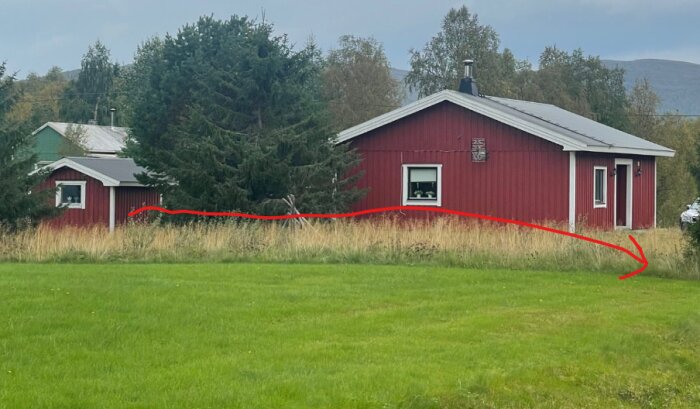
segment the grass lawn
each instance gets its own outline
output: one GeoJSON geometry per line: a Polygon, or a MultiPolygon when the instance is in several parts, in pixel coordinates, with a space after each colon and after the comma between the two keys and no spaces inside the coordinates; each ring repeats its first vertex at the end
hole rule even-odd
{"type": "Polygon", "coordinates": [[[0,264],[0,408],[306,408],[619,407],[700,407],[700,283],[642,276],[620,282],[615,275],[393,266],[221,264],[173,265],[56,265],[0,264]]]}

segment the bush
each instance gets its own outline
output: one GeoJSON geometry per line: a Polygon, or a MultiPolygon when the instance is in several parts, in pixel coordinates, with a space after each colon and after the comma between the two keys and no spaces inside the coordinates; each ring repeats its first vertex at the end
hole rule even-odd
{"type": "Polygon", "coordinates": [[[687,235],[689,240],[688,256],[696,260],[700,258],[700,222],[690,225],[687,231],[687,235]]]}

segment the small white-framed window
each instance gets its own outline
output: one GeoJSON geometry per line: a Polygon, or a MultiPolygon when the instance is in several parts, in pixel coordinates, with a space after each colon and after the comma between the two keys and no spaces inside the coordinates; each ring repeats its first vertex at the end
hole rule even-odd
{"type": "Polygon", "coordinates": [[[594,208],[603,208],[607,207],[607,167],[594,167],[594,182],[593,190],[594,208]]]}
{"type": "Polygon", "coordinates": [[[441,176],[442,164],[403,164],[402,169],[402,205],[441,206],[442,201],[441,176]]]}
{"type": "Polygon", "coordinates": [[[86,181],[56,181],[56,207],[65,207],[75,209],[85,209],[86,195],[86,181]]]}

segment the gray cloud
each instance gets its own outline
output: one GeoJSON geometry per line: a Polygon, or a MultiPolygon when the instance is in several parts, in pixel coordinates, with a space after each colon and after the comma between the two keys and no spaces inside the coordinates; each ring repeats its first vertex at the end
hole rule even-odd
{"type": "Polygon", "coordinates": [[[417,0],[359,0],[336,2],[325,0],[294,1],[284,0],[235,1],[227,0],[191,1],[175,0],[3,0],[3,12],[0,16],[0,38],[12,40],[0,42],[0,60],[7,60],[10,67],[15,70],[44,72],[54,64],[69,69],[77,68],[88,45],[99,38],[110,48],[115,59],[121,62],[130,62],[138,45],[154,35],[176,32],[178,28],[204,15],[226,18],[233,14],[261,17],[263,11],[279,33],[288,33],[292,42],[302,44],[312,35],[324,50],[334,46],[339,36],[345,34],[372,36],[383,43],[393,66],[408,68],[408,49],[420,49],[439,30],[442,18],[450,8],[465,4],[479,16],[481,23],[492,25],[500,35],[503,47],[508,47],[520,58],[528,58],[535,63],[544,46],[555,44],[564,49],[583,48],[586,53],[604,56],[623,56],[627,58],[666,57],[700,63],[697,51],[693,44],[700,35],[697,22],[700,17],[700,7],[697,0],[469,0],[463,2],[448,0],[421,1],[417,0]]]}

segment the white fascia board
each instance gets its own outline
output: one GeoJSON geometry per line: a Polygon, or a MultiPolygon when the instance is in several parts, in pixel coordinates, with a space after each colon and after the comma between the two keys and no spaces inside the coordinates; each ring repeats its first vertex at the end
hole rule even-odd
{"type": "MultiPolygon", "coordinates": [[[[31,135],[33,136],[35,135],[47,127],[49,127],[51,124],[51,122],[46,122],[44,124],[34,131],[33,131],[31,135]]],[[[56,129],[52,127],[52,129],[53,129],[55,130],[56,129]]]]}
{"type": "Polygon", "coordinates": [[[39,132],[47,127],[49,127],[50,128],[63,137],[65,137],[65,135],[63,131],[56,126],[54,122],[47,122],[39,128],[32,133],[32,137],[33,136],[39,132]]]}
{"type": "MultiPolygon", "coordinates": [[[[601,153],[621,154],[640,155],[646,156],[669,157],[675,157],[675,151],[671,150],[660,150],[646,149],[624,148],[614,148],[602,147],[590,146],[584,149],[579,149],[583,151],[601,153]]],[[[566,150],[572,150],[570,149],[563,149],[566,150]]]]}
{"type": "Polygon", "coordinates": [[[29,175],[33,175],[41,171],[49,169],[53,169],[53,165],[57,162],[53,162],[37,168],[29,173],[29,175]]]}
{"type": "Polygon", "coordinates": [[[30,174],[31,175],[35,174],[41,171],[48,170],[54,170],[60,168],[64,166],[69,162],[74,163],[66,158],[62,158],[62,159],[49,163],[37,169],[33,170],[30,174]]]}
{"type": "Polygon", "coordinates": [[[352,127],[339,133],[335,143],[341,143],[360,135],[415,113],[445,100],[446,91],[443,91],[418,100],[403,107],[398,108],[394,110],[352,127]]]}
{"type": "Polygon", "coordinates": [[[339,133],[336,143],[341,143],[422,110],[442,102],[447,101],[511,126],[549,141],[561,146],[566,150],[585,150],[587,146],[566,136],[493,109],[466,98],[462,98],[448,90],[437,93],[355,126],[339,133]]]}
{"type": "Polygon", "coordinates": [[[99,180],[105,187],[116,186],[120,186],[120,182],[94,170],[79,164],[67,158],[64,158],[45,166],[32,172],[35,173],[43,169],[50,169],[55,171],[64,167],[67,167],[99,180]]]}

